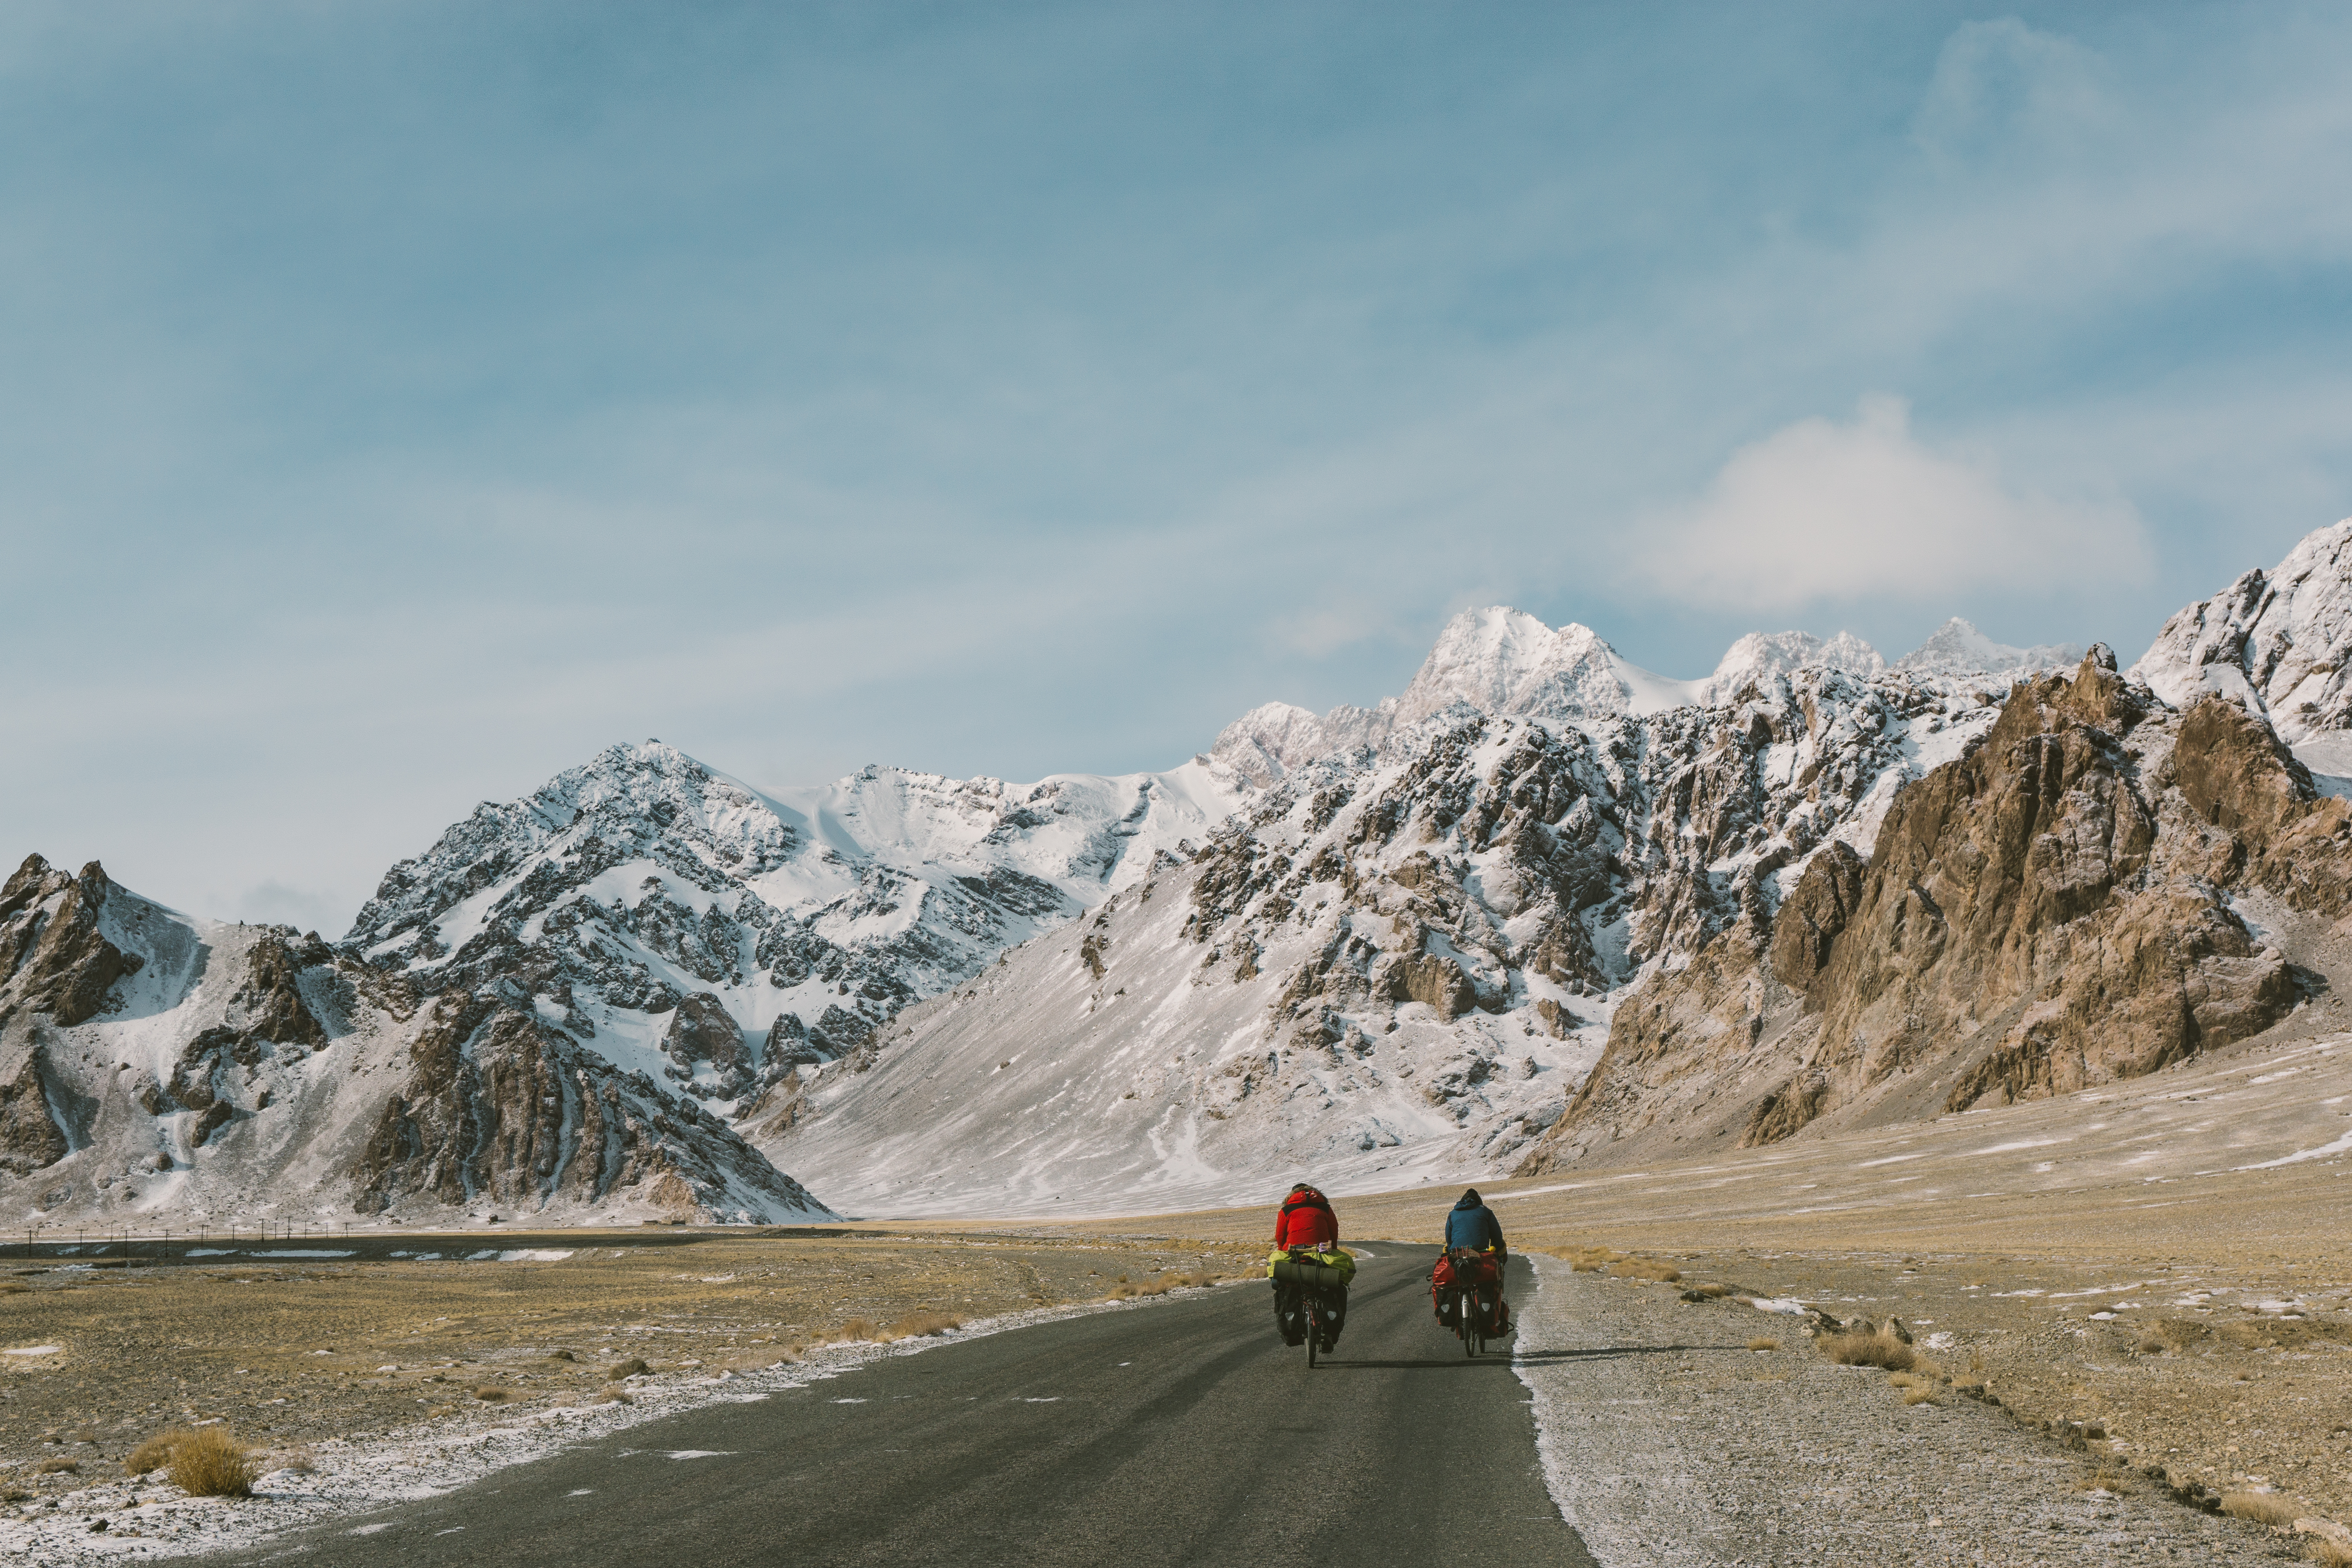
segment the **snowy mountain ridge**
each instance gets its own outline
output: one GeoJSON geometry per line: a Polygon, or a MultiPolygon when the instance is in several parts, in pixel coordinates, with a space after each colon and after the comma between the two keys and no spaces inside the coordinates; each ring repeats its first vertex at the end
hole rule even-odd
{"type": "MultiPolygon", "coordinates": [[[[1229,725],[1208,752],[1165,773],[1007,783],[875,767],[819,788],[761,791],[657,742],[613,747],[516,802],[487,803],[386,878],[341,942],[187,920],[113,887],[93,866],[76,879],[31,859],[0,899],[0,1204],[48,1216],[252,1212],[289,1175],[347,1214],[401,1215],[511,1209],[559,1218],[640,1214],[744,1218],[1227,1201],[1308,1165],[1344,1186],[1507,1169],[1559,1119],[1643,977],[1677,973],[1727,930],[1767,931],[1819,864],[1865,862],[1899,793],[1971,753],[2021,679],[2074,650],[2005,647],[1957,618],[1894,666],[1852,635],[1749,634],[1697,680],[1637,668],[1593,632],[1496,605],[1455,616],[1405,691],[1370,708],[1265,705],[1229,725]]],[[[2344,742],[2336,700],[2352,571],[2342,525],[2176,618],[2138,667],[2149,702],[2223,689],[2258,717],[2293,709],[2307,748],[2344,742]]]]}
{"type": "Polygon", "coordinates": [[[814,1064],[782,1079],[751,1111],[748,1135],[838,1203],[864,1212],[967,1215],[1234,1202],[1306,1170],[1335,1190],[1506,1169],[1556,1118],[1606,1043],[1619,996],[1650,967],[1678,962],[1734,921],[1769,917],[1811,856],[1836,842],[1863,852],[1902,784],[1963,752],[2000,711],[1997,700],[1971,685],[1812,667],[1748,681],[1736,703],[1561,721],[1450,704],[1389,741],[1290,767],[1194,856],[1104,903],[1089,919],[1018,947],[970,983],[898,1016],[868,1062],[814,1064]]]}
{"type": "Polygon", "coordinates": [[[766,1222],[824,1219],[830,1212],[708,1112],[641,1074],[629,1074],[496,994],[456,994],[425,1005],[403,981],[285,929],[194,920],[115,885],[95,863],[70,876],[33,856],[0,889],[0,1203],[15,1223],[383,1219],[436,1224],[461,1215],[485,1223],[527,1212],[551,1222],[697,1217],[766,1222]]]}
{"type": "MultiPolygon", "coordinates": [[[[1709,707],[1733,700],[1745,687],[1806,669],[1836,670],[1869,680],[1889,668],[1876,648],[1847,631],[1824,639],[1801,630],[1748,634],[1734,641],[1709,675],[1691,679],[1672,679],[1633,664],[1591,629],[1573,622],[1556,629],[1525,612],[1501,605],[1462,611],[1450,620],[1405,692],[1369,709],[1342,705],[1321,716],[1289,703],[1266,703],[1223,730],[1202,760],[1222,763],[1246,783],[1261,787],[1301,763],[1365,747],[1381,750],[1427,721],[1454,710],[1530,717],[1573,726],[1620,717],[1644,717],[1687,706],[1709,707]]],[[[1993,641],[1956,616],[1894,668],[1915,677],[1968,682],[1997,690],[2017,675],[2078,663],[2084,650],[2065,644],[2018,649],[1993,641]]]]}
{"type": "Polygon", "coordinates": [[[863,1046],[880,1020],[968,975],[998,952],[1067,921],[1143,875],[1154,858],[1200,839],[1238,803],[1238,792],[1207,763],[1120,778],[1068,774],[1025,785],[871,767],[827,787],[764,794],[658,742],[612,748],[519,802],[483,805],[424,855],[392,868],[344,945],[429,993],[499,984],[520,988],[550,1021],[594,1041],[609,1059],[670,1078],[698,1097],[734,1103],[795,1062],[836,1059],[863,1046]]]}

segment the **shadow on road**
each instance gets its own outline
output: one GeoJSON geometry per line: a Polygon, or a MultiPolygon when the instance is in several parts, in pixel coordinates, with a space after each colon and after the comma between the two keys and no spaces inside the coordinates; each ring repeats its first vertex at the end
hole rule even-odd
{"type": "Polygon", "coordinates": [[[1701,1352],[1705,1352],[1752,1353],[1745,1344],[1678,1344],[1581,1348],[1524,1352],[1514,1359],[1531,1363],[1554,1363],[1612,1358],[1620,1356],[1701,1352]]]}
{"type": "Polygon", "coordinates": [[[1369,1360],[1326,1356],[1319,1365],[1336,1370],[1389,1370],[1423,1368],[1457,1370],[1486,1368],[1507,1369],[1517,1363],[1548,1364],[1602,1360],[1626,1356],[1722,1352],[1748,1353],[1744,1344],[1670,1344],[1661,1345],[1610,1347],[1533,1352],[1516,1354],[1497,1349],[1475,1359],[1457,1354],[1422,1360],[1369,1360]]]}

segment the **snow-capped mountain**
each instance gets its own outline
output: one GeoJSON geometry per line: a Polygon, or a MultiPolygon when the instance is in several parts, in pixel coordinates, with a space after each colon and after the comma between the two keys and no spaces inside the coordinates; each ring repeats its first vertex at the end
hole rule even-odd
{"type": "Polygon", "coordinates": [[[628,1074],[497,993],[455,994],[424,1005],[405,982],[285,929],[193,920],[115,885],[95,863],[70,876],[33,856],[0,889],[0,1208],[15,1224],[413,1220],[709,1218],[784,1222],[830,1217],[830,1212],[710,1114],[641,1075],[628,1074]]]}
{"type": "Polygon", "coordinates": [[[1898,789],[1967,748],[1996,718],[2007,679],[1891,672],[1867,643],[1791,633],[1740,638],[1708,678],[1675,681],[1631,665],[1594,634],[1497,606],[1456,616],[1404,696],[1323,716],[1277,703],[1228,728],[1208,758],[1261,786],[1232,827],[1083,924],[1027,943],[971,984],[900,1016],[865,1072],[824,1066],[797,1073],[756,1108],[749,1131],[760,1145],[852,1206],[893,1213],[1239,1200],[1299,1168],[1342,1186],[1496,1171],[1541,1134],[1601,1050],[1619,994],[1650,967],[1679,962],[1739,919],[1768,919],[1813,855],[1833,840],[1864,855],[1898,789]]]}
{"type": "Polygon", "coordinates": [[[1292,768],[1191,860],[1109,901],[1081,925],[1034,941],[948,995],[902,1014],[863,1073],[837,1064],[797,1073],[761,1105],[748,1131],[757,1143],[843,1204],[869,1213],[993,1213],[1244,1201],[1304,1171],[1340,1189],[1504,1169],[1555,1119],[1604,1045],[1618,995],[1646,966],[1687,952],[1748,910],[1769,910],[1809,854],[1841,836],[1863,847],[1901,782],[1961,750],[1997,713],[1975,690],[1812,667],[1752,682],[1738,703],[1567,723],[1449,707],[1380,756],[1362,751],[1292,768]]]}
{"type": "Polygon", "coordinates": [[[2021,648],[1997,643],[1962,617],[1952,617],[1918,647],[1897,662],[1896,669],[1924,677],[1962,678],[1984,675],[2021,677],[2046,670],[2074,668],[2084,658],[2086,650],[2079,645],[2064,643],[2021,648]]]}
{"type": "Polygon", "coordinates": [[[2273,571],[2249,570],[2220,594],[2188,606],[2171,617],[2131,672],[2174,707],[2186,707],[2206,693],[2222,695],[2265,716],[2283,739],[2296,746],[2352,725],[2352,674],[2345,657],[2352,643],[2352,519],[2307,535],[2273,571]]]}
{"type": "Polygon", "coordinates": [[[1584,1161],[1635,1160],[2081,1090],[2260,1036],[2352,980],[2341,937],[2352,897],[2352,804],[2319,788],[2296,755],[2352,756],[2336,673],[2352,652],[2352,521],[2309,535],[2273,573],[2256,572],[2174,617],[2127,677],[2096,647],[2070,675],[2043,675],[2015,686],[1981,743],[1896,796],[1868,857],[1821,853],[1777,910],[1730,926],[1681,966],[1659,966],[1625,995],[1604,1057],[1521,1168],[1529,1174],[1584,1161]]]}
{"type": "Polygon", "coordinates": [[[480,806],[424,855],[394,867],[344,942],[345,950],[431,994],[499,985],[618,1066],[666,1078],[724,1109],[744,1101],[793,1066],[843,1058],[864,1046],[881,1020],[969,975],[999,952],[1065,922],[1145,875],[1154,857],[1202,839],[1240,800],[1229,773],[1209,763],[1119,778],[1067,774],[1024,785],[872,767],[828,787],[763,794],[657,742],[612,748],[520,801],[480,806]]]}
{"type": "MultiPolygon", "coordinates": [[[[1975,753],[2016,690],[2034,694],[2016,733],[2130,724],[2161,702],[2065,644],[2011,648],[1957,618],[1891,668],[1857,638],[1743,637],[1706,679],[1676,682],[1631,665],[1591,631],[1495,608],[1457,616],[1407,692],[1370,709],[1267,706],[1229,727],[1210,755],[1262,787],[1234,827],[1084,923],[1020,948],[977,981],[900,1016],[867,1074],[814,1069],[771,1097],[754,1140],[856,1206],[898,1213],[1004,1212],[1246,1201],[1304,1172],[1341,1189],[1571,1161],[1654,1124],[1661,1147],[1688,1130],[1785,1137],[1836,1100],[1799,1075],[1734,1105],[1757,1025],[1792,1017],[1777,969],[1723,958],[1782,945],[1793,973],[1809,931],[1826,951],[1877,858],[1889,813],[1924,777],[1996,797],[2023,775],[1975,753]],[[1606,1042],[1610,1058],[1672,1065],[1609,1078],[1615,1098],[1567,1125],[1606,1042]],[[2074,681],[2042,673],[2071,657],[2074,681]]],[[[2149,1062],[2269,1027],[2294,1000],[2285,968],[2222,898],[2182,893],[2081,926],[2074,969],[2057,958],[2028,989],[2107,985],[2105,1005],[2161,1044],[2149,1062]],[[2198,998],[2168,1036],[2163,975],[2198,998]],[[2138,982],[2100,980],[2135,952],[2152,965],[2138,982]]],[[[1951,1093],[2041,1093],[2078,1069],[2038,1066],[2053,1035],[2024,1000],[2025,1029],[1951,1093]]],[[[2136,1049],[2072,1047],[2098,1072],[2146,1070],[2136,1049]]],[[[1957,994],[1991,996],[2009,982],[1955,968],[1957,994]]],[[[2182,721],[2145,725],[2151,771],[2182,721]]],[[[1874,1047],[1868,1073],[1907,1059],[1906,1047],[1874,1047]]],[[[1987,803],[1988,821],[2009,831],[2033,819],[1987,803]]],[[[1916,858],[1926,814],[1912,814],[1903,854],[1916,858]]],[[[2201,755],[2248,755],[2236,742],[2200,741],[2201,755]]]]}

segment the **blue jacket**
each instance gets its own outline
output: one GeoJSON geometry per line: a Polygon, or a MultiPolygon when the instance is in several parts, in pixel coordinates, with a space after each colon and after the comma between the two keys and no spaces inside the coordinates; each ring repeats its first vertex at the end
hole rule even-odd
{"type": "Polygon", "coordinates": [[[1448,1249],[1463,1247],[1505,1251],[1506,1245],[1499,1221],[1491,1210],[1480,1203],[1458,1203],[1446,1217],[1445,1245],[1448,1249]]]}

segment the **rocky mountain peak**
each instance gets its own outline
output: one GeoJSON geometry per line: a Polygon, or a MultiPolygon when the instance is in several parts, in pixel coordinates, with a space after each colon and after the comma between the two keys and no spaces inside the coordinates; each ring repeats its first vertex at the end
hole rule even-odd
{"type": "Polygon", "coordinates": [[[2294,745],[2352,723],[2352,525],[2350,519],[2307,534],[2273,571],[2249,570],[2221,593],[2189,605],[2172,616],[2131,671],[2173,706],[2183,709],[2205,695],[2220,695],[2268,717],[2282,738],[2294,745]]]}
{"type": "Polygon", "coordinates": [[[2042,670],[2069,668],[2080,662],[2085,650],[2079,645],[2064,643],[2020,647],[1998,643],[1964,618],[1954,616],[1946,622],[1919,647],[1895,662],[1895,671],[1924,677],[1962,678],[1984,675],[2021,675],[2042,670]]]}
{"type": "Polygon", "coordinates": [[[1706,706],[1731,700],[1745,684],[1809,668],[1836,669],[1867,679],[1885,671],[1885,660],[1871,644],[1844,630],[1826,640],[1799,629],[1774,634],[1749,633],[1734,641],[1709,676],[1696,683],[1695,700],[1706,706]]]}
{"type": "Polygon", "coordinates": [[[1403,742],[1412,731],[1476,714],[1524,716],[1552,723],[1583,724],[1728,702],[1755,684],[1806,669],[1833,670],[1869,679],[1885,671],[1885,661],[1870,644],[1846,631],[1827,639],[1801,631],[1748,634],[1733,642],[1710,675],[1692,681],[1670,678],[1631,663],[1593,629],[1573,622],[1554,629],[1534,616],[1503,605],[1460,612],[1449,621],[1405,691],[1368,709],[1343,704],[1320,716],[1288,702],[1267,703],[1228,725],[1201,761],[1227,768],[1250,788],[1263,788],[1304,763],[1364,748],[1382,749],[1403,742]]]}

